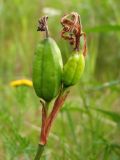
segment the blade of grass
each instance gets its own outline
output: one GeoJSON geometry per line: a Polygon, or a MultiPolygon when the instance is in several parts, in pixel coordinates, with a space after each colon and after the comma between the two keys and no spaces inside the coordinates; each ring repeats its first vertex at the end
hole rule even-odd
{"type": "Polygon", "coordinates": [[[115,86],[120,84],[120,80],[114,80],[116,81],[112,81],[104,83],[95,87],[91,87],[90,90],[99,90],[110,87],[115,86]]]}
{"type": "Polygon", "coordinates": [[[107,111],[100,109],[94,108],[90,108],[93,109],[104,114],[108,116],[115,122],[119,124],[120,124],[120,114],[119,114],[115,112],[107,111]]]}
{"type": "Polygon", "coordinates": [[[115,32],[120,32],[120,25],[111,25],[107,24],[109,25],[103,25],[89,28],[86,28],[85,31],[86,33],[97,32],[112,32],[110,31],[115,32]]]}
{"type": "MultiPolygon", "coordinates": [[[[72,119],[71,115],[69,111],[66,111],[66,115],[68,120],[68,124],[70,128],[71,132],[72,133],[70,133],[73,138],[74,144],[76,144],[76,148],[77,146],[76,151],[75,153],[75,150],[73,154],[72,152],[72,156],[75,158],[78,158],[78,154],[80,151],[80,145],[78,143],[75,131],[75,128],[74,123],[72,119]]],[[[73,150],[72,148],[71,150],[73,150]]],[[[71,145],[71,147],[72,147],[72,146],[71,145]]]]}

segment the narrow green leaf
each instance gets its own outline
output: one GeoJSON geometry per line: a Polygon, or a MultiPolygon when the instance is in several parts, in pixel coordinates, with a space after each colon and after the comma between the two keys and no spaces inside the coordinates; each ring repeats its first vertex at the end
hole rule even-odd
{"type": "Polygon", "coordinates": [[[102,84],[95,87],[91,87],[90,90],[99,90],[109,87],[115,86],[120,84],[120,80],[115,80],[113,81],[107,82],[102,84]]]}
{"type": "Polygon", "coordinates": [[[94,26],[96,27],[86,28],[85,31],[86,33],[95,32],[113,32],[111,31],[116,32],[120,32],[120,25],[109,25],[108,23],[108,25],[94,26]]]}
{"type": "Polygon", "coordinates": [[[80,106],[74,103],[70,102],[69,103],[65,103],[61,110],[61,112],[65,112],[70,111],[75,112],[73,111],[77,112],[80,111],[81,112],[85,112],[85,110],[81,108],[80,107],[80,106]]]}
{"type": "MultiPolygon", "coordinates": [[[[97,111],[102,113],[108,116],[115,122],[120,124],[120,114],[116,113],[116,112],[106,111],[101,109],[96,109],[95,107],[94,110],[98,111],[97,111]]],[[[93,108],[92,108],[93,109],[93,108]]]]}

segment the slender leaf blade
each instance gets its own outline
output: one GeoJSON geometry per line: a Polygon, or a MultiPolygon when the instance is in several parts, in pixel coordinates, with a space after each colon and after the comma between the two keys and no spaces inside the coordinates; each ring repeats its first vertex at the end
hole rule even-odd
{"type": "Polygon", "coordinates": [[[108,25],[94,26],[96,27],[86,28],[85,31],[86,33],[97,32],[120,32],[120,25],[109,25],[108,23],[108,25]]]}

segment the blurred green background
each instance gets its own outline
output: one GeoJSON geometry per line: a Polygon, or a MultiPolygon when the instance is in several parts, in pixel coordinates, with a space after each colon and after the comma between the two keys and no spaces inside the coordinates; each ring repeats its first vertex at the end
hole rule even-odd
{"type": "Polygon", "coordinates": [[[60,38],[60,32],[61,28],[60,19],[64,14],[74,11],[78,12],[80,14],[83,28],[83,30],[87,35],[87,40],[88,54],[86,60],[86,67],[84,75],[81,79],[80,83],[71,89],[71,92],[64,106],[58,116],[51,131],[46,149],[42,157],[43,160],[120,160],[120,7],[120,1],[118,0],[67,0],[36,0],[32,1],[26,0],[0,0],[0,160],[32,160],[35,154],[39,137],[41,118],[41,107],[32,87],[31,88],[23,86],[15,88],[12,87],[8,84],[13,80],[24,78],[31,79],[32,65],[35,47],[38,41],[44,37],[36,31],[39,18],[44,15],[49,15],[49,22],[48,20],[50,34],[57,42],[61,50],[64,62],[65,62],[71,53],[71,49],[67,42],[60,38]]]}

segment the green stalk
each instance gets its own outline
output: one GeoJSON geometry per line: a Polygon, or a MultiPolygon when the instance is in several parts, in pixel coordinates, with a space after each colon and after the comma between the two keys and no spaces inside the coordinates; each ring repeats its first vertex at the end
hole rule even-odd
{"type": "Polygon", "coordinates": [[[34,160],[40,160],[41,157],[44,150],[44,146],[46,145],[43,145],[39,144],[38,147],[38,149],[35,157],[34,160]]]}

